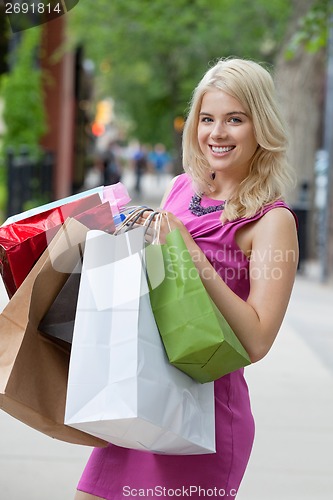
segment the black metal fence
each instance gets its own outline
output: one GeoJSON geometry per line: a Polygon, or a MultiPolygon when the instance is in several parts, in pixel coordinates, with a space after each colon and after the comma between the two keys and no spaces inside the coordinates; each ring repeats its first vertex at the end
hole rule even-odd
{"type": "Polygon", "coordinates": [[[53,191],[52,184],[54,160],[53,154],[49,152],[45,152],[37,159],[29,153],[29,149],[25,147],[21,147],[19,153],[15,153],[11,150],[7,150],[6,157],[7,183],[7,200],[6,213],[7,217],[21,212],[33,206],[37,206],[52,201],[53,197],[53,191]]]}

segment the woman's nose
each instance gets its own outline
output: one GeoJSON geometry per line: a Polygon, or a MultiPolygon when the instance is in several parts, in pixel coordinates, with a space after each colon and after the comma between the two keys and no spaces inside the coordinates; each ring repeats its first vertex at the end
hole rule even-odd
{"type": "Polygon", "coordinates": [[[227,132],[225,127],[224,124],[220,123],[216,123],[215,122],[214,127],[211,132],[211,138],[214,139],[225,139],[227,135],[227,132]]]}

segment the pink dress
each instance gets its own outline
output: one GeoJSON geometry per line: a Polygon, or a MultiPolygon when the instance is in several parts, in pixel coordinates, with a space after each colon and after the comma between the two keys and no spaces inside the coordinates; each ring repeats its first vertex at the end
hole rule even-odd
{"type": "MultiPolygon", "coordinates": [[[[178,496],[182,497],[201,498],[205,496],[235,498],[249,459],[254,437],[254,423],[251,411],[248,389],[243,374],[244,370],[240,369],[215,381],[216,443],[216,454],[182,456],[162,455],[123,448],[110,444],[107,448],[94,448],[79,483],[78,489],[109,500],[117,500],[139,496],[152,498],[178,496]]],[[[241,219],[222,225],[219,219],[221,212],[214,212],[199,217],[192,214],[187,208],[194,193],[187,174],[182,174],[177,179],[163,207],[180,218],[216,270],[235,293],[246,301],[249,291],[249,262],[237,245],[235,239],[236,231],[246,224],[258,219],[269,210],[278,207],[287,207],[282,201],[276,202],[264,208],[262,212],[250,219],[241,219]]],[[[222,202],[204,197],[201,203],[203,207],[218,205],[222,202]]]]}

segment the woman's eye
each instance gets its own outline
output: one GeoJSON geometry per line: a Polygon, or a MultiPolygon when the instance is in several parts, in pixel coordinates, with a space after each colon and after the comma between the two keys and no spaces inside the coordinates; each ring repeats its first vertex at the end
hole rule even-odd
{"type": "Polygon", "coordinates": [[[237,124],[242,123],[241,119],[237,117],[231,117],[229,121],[231,123],[237,124]]]}
{"type": "Polygon", "coordinates": [[[201,122],[206,123],[212,122],[212,118],[208,117],[202,117],[201,122]]]}

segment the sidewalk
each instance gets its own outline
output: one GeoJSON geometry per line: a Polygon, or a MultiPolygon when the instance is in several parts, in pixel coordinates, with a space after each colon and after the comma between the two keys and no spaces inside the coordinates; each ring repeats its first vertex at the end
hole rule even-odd
{"type": "Polygon", "coordinates": [[[151,207],[152,208],[157,208],[159,207],[164,194],[173,176],[167,173],[158,177],[150,173],[145,174],[142,178],[142,186],[141,193],[137,194],[134,189],[135,183],[133,172],[128,169],[123,174],[121,181],[127,188],[132,199],[131,204],[135,205],[139,205],[143,204],[151,207]]]}
{"type": "MultiPolygon", "coordinates": [[[[256,422],[256,436],[252,455],[237,500],[328,500],[332,499],[333,483],[333,464],[331,451],[333,447],[333,323],[332,319],[333,297],[333,284],[322,285],[314,275],[302,276],[298,275],[289,308],[279,335],[270,353],[260,363],[247,367],[246,373],[251,395],[253,411],[256,422]]],[[[91,449],[56,441],[26,426],[0,410],[0,500],[73,500],[76,485],[91,449]]],[[[159,207],[160,193],[154,183],[155,179],[146,178],[144,202],[159,207]]],[[[133,199],[133,205],[142,201],[133,199]]]]}
{"type": "Polygon", "coordinates": [[[253,453],[238,496],[238,500],[328,500],[332,498],[333,484],[333,463],[332,458],[333,438],[333,323],[332,319],[333,285],[324,285],[310,279],[298,276],[288,311],[283,326],[271,351],[262,361],[248,368],[246,372],[252,398],[252,405],[257,427],[253,453]]]}

